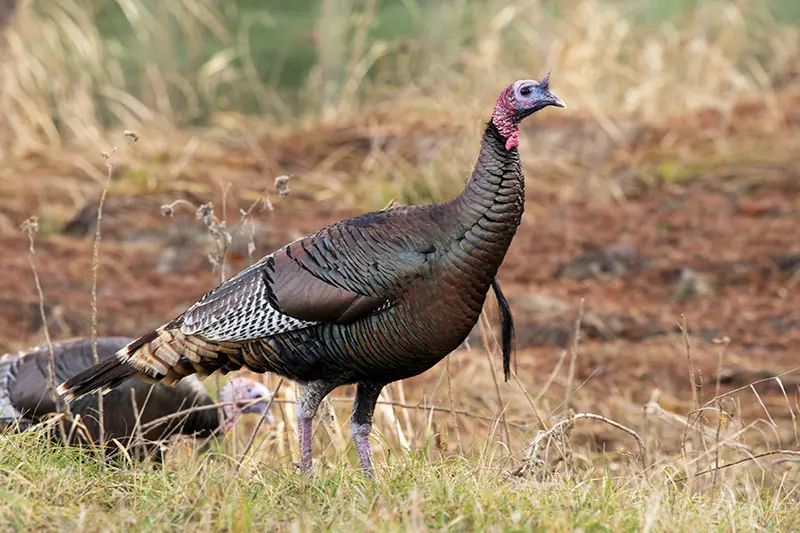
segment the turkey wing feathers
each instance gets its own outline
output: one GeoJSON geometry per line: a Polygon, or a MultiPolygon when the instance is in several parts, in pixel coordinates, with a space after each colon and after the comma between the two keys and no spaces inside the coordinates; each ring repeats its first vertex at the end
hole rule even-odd
{"type": "Polygon", "coordinates": [[[426,253],[416,250],[400,236],[388,239],[387,216],[381,212],[367,214],[371,223],[361,220],[336,224],[286,246],[252,265],[204,296],[179,318],[182,334],[199,336],[210,341],[243,341],[263,338],[323,323],[345,323],[354,321],[391,305],[413,279],[422,275],[426,264],[426,253]],[[382,240],[371,238],[372,233],[381,234],[382,240]]]}

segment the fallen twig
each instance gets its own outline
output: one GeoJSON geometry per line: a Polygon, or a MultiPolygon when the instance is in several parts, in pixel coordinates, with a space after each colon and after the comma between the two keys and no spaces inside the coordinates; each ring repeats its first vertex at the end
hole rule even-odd
{"type": "MultiPolygon", "coordinates": [[[[496,418],[477,414],[463,409],[454,409],[439,407],[428,405],[413,405],[390,401],[378,400],[377,404],[382,404],[412,410],[432,411],[446,413],[453,413],[477,420],[489,422],[495,422],[496,418]]],[[[236,402],[218,402],[212,404],[190,408],[158,418],[142,426],[142,430],[145,431],[159,424],[163,423],[172,419],[182,417],[194,412],[212,409],[216,409],[222,406],[236,405],[236,402]]],[[[261,402],[269,401],[280,404],[291,404],[296,403],[292,400],[286,400],[278,399],[270,400],[266,397],[239,404],[240,407],[246,407],[261,402]]],[[[524,430],[536,424],[527,424],[515,422],[505,422],[509,427],[524,430]]],[[[328,399],[332,402],[353,402],[355,398],[343,397],[337,397],[328,399]]]]}
{"type": "Polygon", "coordinates": [[[740,464],[751,461],[755,461],[762,458],[775,455],[780,455],[800,457],[800,451],[792,450],[773,450],[759,454],[713,468],[698,472],[690,476],[686,476],[676,479],[675,482],[683,482],[697,477],[703,475],[739,465],[740,464]]]}
{"type": "MultiPolygon", "coordinates": [[[[582,420],[593,420],[602,422],[630,435],[635,439],[639,447],[640,454],[642,462],[646,460],[646,446],[643,440],[636,431],[604,416],[591,413],[578,413],[558,422],[548,430],[544,431],[539,431],[529,446],[529,452],[521,467],[512,474],[518,476],[522,476],[533,464],[541,461],[537,456],[542,449],[546,449],[554,436],[558,433],[562,434],[577,421],[582,420]]],[[[643,468],[646,469],[646,463],[643,462],[643,468]]]]}

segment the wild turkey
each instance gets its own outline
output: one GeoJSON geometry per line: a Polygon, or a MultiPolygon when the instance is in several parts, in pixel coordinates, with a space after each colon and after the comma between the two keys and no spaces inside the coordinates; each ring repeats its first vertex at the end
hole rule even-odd
{"type": "Polygon", "coordinates": [[[524,179],[518,151],[520,121],[546,106],[566,107],[563,101],[549,92],[549,74],[542,81],[518,80],[501,92],[483,135],[480,152],[472,176],[461,195],[441,204],[403,207],[368,213],[335,223],[272,252],[211,291],[175,319],[134,341],[112,357],[61,384],[58,392],[68,398],[115,386],[134,374],[171,383],[195,373],[204,377],[218,370],[224,373],[245,367],[255,372],[274,372],[304,385],[297,399],[298,432],[301,452],[300,470],[307,473],[311,467],[311,421],[322,399],[339,385],[358,384],[351,419],[351,431],[363,470],[371,477],[373,470],[368,438],[379,393],[387,383],[415,376],[429,369],[460,345],[478,321],[484,300],[521,220],[524,201],[524,179]]]}
{"type": "MultiPolygon", "coordinates": [[[[236,377],[229,381],[220,392],[220,402],[232,402],[235,396],[239,405],[222,406],[225,423],[221,428],[217,409],[212,408],[188,413],[185,417],[175,418],[148,428],[149,422],[188,408],[213,404],[211,397],[198,379],[193,375],[173,387],[158,383],[154,385],[135,377],[127,381],[104,397],[105,436],[111,456],[119,450],[111,440],[116,439],[126,447],[134,436],[136,417],[129,389],[134,389],[136,402],[140,413],[140,428],[145,428],[141,434],[148,443],[136,447],[138,452],[143,455],[154,451],[156,462],[161,460],[160,447],[150,443],[177,434],[208,436],[216,432],[229,430],[240,413],[263,413],[267,405],[263,402],[242,407],[251,400],[271,395],[266,387],[248,378],[236,377]]],[[[57,411],[53,396],[48,393],[48,365],[49,351],[46,345],[14,354],[6,354],[0,361],[0,427],[16,426],[23,430],[57,411]]],[[[91,339],[53,343],[56,382],[67,379],[92,366],[93,362],[91,339]]],[[[99,443],[99,430],[96,394],[70,401],[72,415],[81,415],[80,420],[95,443],[99,443]]],[[[103,361],[136,339],[121,337],[104,337],[97,340],[98,357],[103,361]]],[[[80,430],[72,433],[78,442],[87,442],[80,430]]],[[[271,412],[266,419],[271,422],[271,412]]]]}

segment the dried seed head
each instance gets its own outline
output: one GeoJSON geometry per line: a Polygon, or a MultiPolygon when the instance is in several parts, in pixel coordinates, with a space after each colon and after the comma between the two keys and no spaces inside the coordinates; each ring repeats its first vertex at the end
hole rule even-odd
{"type": "Polygon", "coordinates": [[[289,176],[285,175],[275,177],[274,184],[275,187],[279,193],[279,198],[284,198],[288,196],[291,191],[289,185],[289,176]]]}
{"type": "Polygon", "coordinates": [[[247,248],[248,257],[252,259],[254,254],[256,250],[255,239],[255,226],[250,222],[250,234],[248,239],[247,248]]]}
{"type": "Polygon", "coordinates": [[[138,142],[139,138],[138,134],[135,132],[130,130],[126,130],[125,129],[124,134],[126,138],[127,139],[132,142],[138,142]]]}
{"type": "Polygon", "coordinates": [[[213,209],[213,202],[209,202],[201,205],[197,208],[196,215],[197,220],[203,220],[206,225],[210,225],[213,221],[214,210],[213,209]]]}
{"type": "Polygon", "coordinates": [[[110,171],[112,170],[117,166],[118,162],[116,158],[116,146],[111,148],[110,152],[105,151],[101,152],[101,156],[103,157],[105,165],[110,171]]]}
{"type": "Polygon", "coordinates": [[[22,232],[27,234],[31,236],[37,233],[39,229],[38,222],[38,217],[34,215],[29,218],[22,223],[20,227],[22,232]]]}
{"type": "Polygon", "coordinates": [[[281,191],[288,188],[289,176],[285,175],[281,175],[283,176],[276,177],[274,181],[274,185],[277,190],[281,191]]]}

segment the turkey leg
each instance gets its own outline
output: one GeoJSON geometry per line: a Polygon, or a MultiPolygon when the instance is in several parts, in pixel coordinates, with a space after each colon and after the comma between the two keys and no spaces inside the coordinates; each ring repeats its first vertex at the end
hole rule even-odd
{"type": "Polygon", "coordinates": [[[312,421],[322,400],[338,385],[336,384],[324,381],[315,381],[307,384],[301,391],[296,400],[296,409],[298,424],[298,435],[301,458],[300,463],[292,463],[297,466],[303,474],[309,473],[312,465],[312,421]]]}
{"type": "Polygon", "coordinates": [[[384,385],[373,382],[359,382],[351,416],[351,428],[352,436],[364,474],[370,478],[374,477],[369,437],[371,430],[374,411],[381,391],[384,385]]]}

